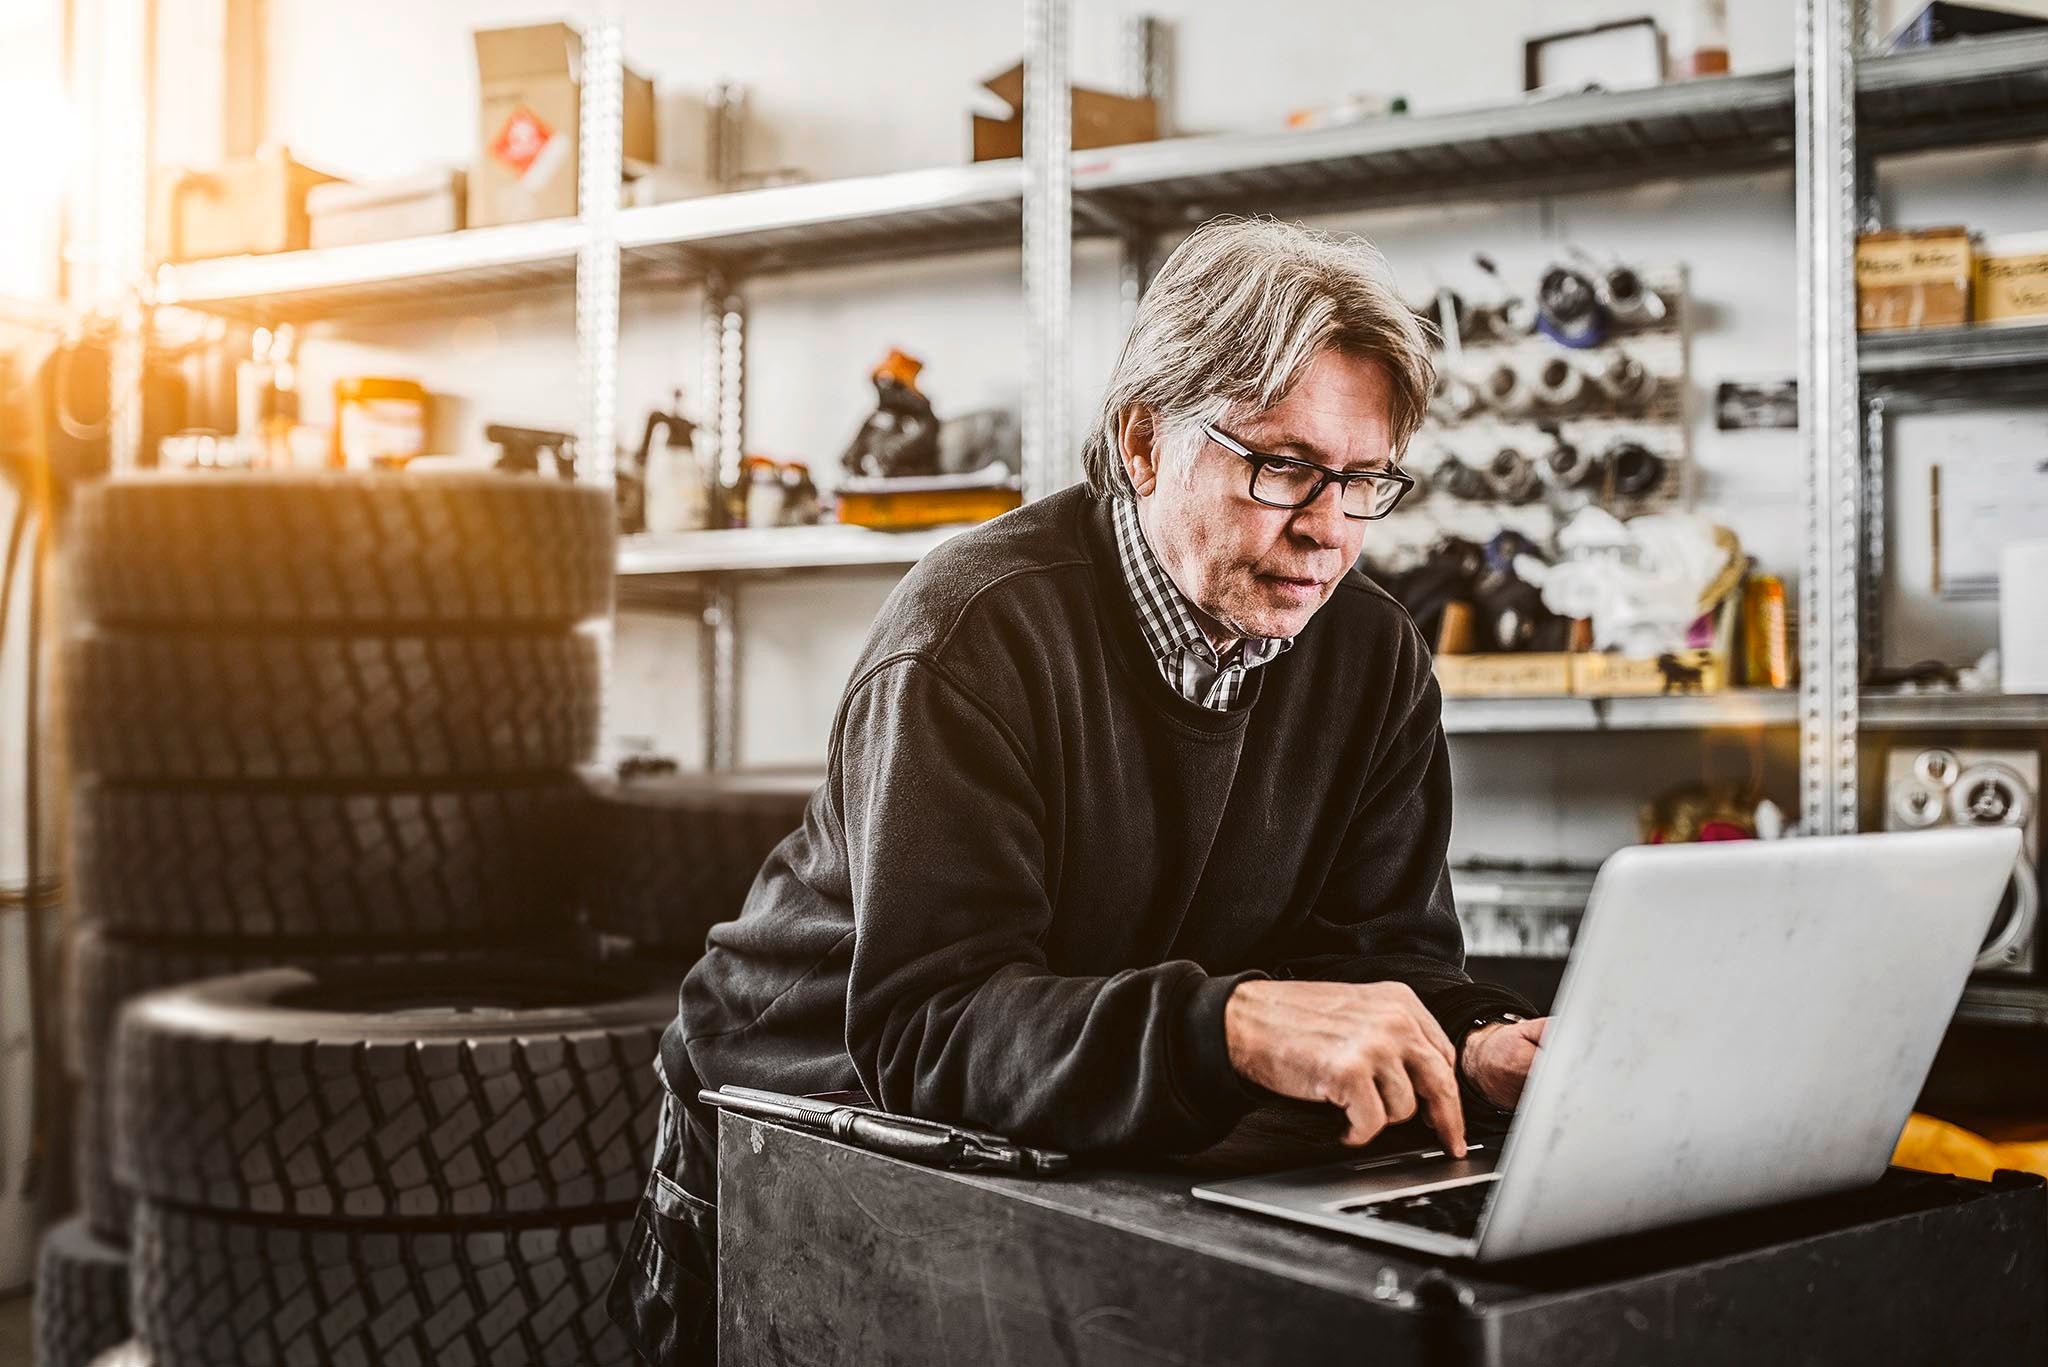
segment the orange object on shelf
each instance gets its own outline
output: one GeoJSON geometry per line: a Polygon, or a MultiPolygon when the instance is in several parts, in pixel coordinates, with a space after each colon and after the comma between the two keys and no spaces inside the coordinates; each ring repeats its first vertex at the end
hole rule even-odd
{"type": "Polygon", "coordinates": [[[1014,487],[984,486],[971,488],[860,492],[841,491],[838,498],[838,520],[843,523],[885,530],[906,530],[988,520],[1021,505],[1022,491],[1014,487]]]}
{"type": "Polygon", "coordinates": [[[918,392],[917,378],[924,367],[921,361],[893,347],[872,373],[871,378],[877,380],[892,379],[907,389],[918,392]]]}
{"type": "Polygon", "coordinates": [[[335,383],[335,415],[330,459],[336,468],[400,468],[426,452],[429,405],[429,392],[415,380],[381,377],[349,377],[335,383]]]}

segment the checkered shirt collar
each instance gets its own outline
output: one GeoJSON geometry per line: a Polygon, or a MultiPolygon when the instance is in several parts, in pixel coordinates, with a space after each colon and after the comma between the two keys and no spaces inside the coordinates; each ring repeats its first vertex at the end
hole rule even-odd
{"type": "Polygon", "coordinates": [[[1235,704],[1249,670],[1264,665],[1292,648],[1294,638],[1245,638],[1227,659],[1221,658],[1197,622],[1189,602],[1162,568],[1141,527],[1134,498],[1112,497],[1113,519],[1120,562],[1148,647],[1166,682],[1186,699],[1215,710],[1228,710],[1235,704]]]}

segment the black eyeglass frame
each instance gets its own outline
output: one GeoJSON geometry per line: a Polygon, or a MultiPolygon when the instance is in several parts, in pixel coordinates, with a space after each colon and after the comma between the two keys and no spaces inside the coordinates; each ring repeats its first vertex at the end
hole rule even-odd
{"type": "Polygon", "coordinates": [[[1313,462],[1252,450],[1211,422],[1202,424],[1201,430],[1206,437],[1252,466],[1247,486],[1248,496],[1263,506],[1292,510],[1312,505],[1332,481],[1340,483],[1340,511],[1349,520],[1380,520],[1396,510],[1416,484],[1415,478],[1397,470],[1375,471],[1340,471],[1313,462]],[[1319,477],[1312,491],[1297,503],[1287,503],[1260,496],[1256,491],[1259,476],[1268,465],[1288,465],[1315,471],[1319,477]],[[1353,483],[1391,483],[1400,489],[1386,509],[1375,513],[1355,514],[1342,507],[1344,489],[1353,483]]]}

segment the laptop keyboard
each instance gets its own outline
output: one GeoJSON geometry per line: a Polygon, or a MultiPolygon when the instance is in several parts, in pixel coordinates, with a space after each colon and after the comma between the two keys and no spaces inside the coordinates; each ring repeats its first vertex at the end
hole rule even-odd
{"type": "Polygon", "coordinates": [[[1427,1192],[1343,1207],[1344,1212],[1417,1227],[1461,1238],[1476,1238],[1480,1215],[1492,1191],[1493,1180],[1481,1180],[1427,1192]]]}

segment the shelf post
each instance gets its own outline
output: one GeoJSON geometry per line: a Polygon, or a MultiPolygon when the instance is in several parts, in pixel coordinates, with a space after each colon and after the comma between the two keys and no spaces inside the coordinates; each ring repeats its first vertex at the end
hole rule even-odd
{"type": "Polygon", "coordinates": [[[1035,499],[1060,489],[1075,479],[1075,459],[1068,415],[1072,217],[1071,97],[1068,76],[1068,25],[1070,0],[1028,0],[1024,128],[1023,268],[1027,313],[1027,351],[1022,423],[1024,496],[1035,499]]]}
{"type": "Polygon", "coordinates": [[[1861,441],[1853,278],[1857,194],[1854,0],[1800,0],[1795,87],[1798,270],[1800,310],[1800,413],[1808,460],[1800,621],[1802,820],[1808,834],[1844,834],[1857,829],[1859,593],[1861,441]]]}
{"type": "Polygon", "coordinates": [[[582,478],[609,486],[615,476],[617,385],[620,297],[620,259],[617,227],[622,161],[623,69],[621,29],[616,16],[601,12],[588,24],[584,37],[580,104],[579,209],[583,230],[577,265],[577,341],[581,407],[578,443],[582,478]]]}

